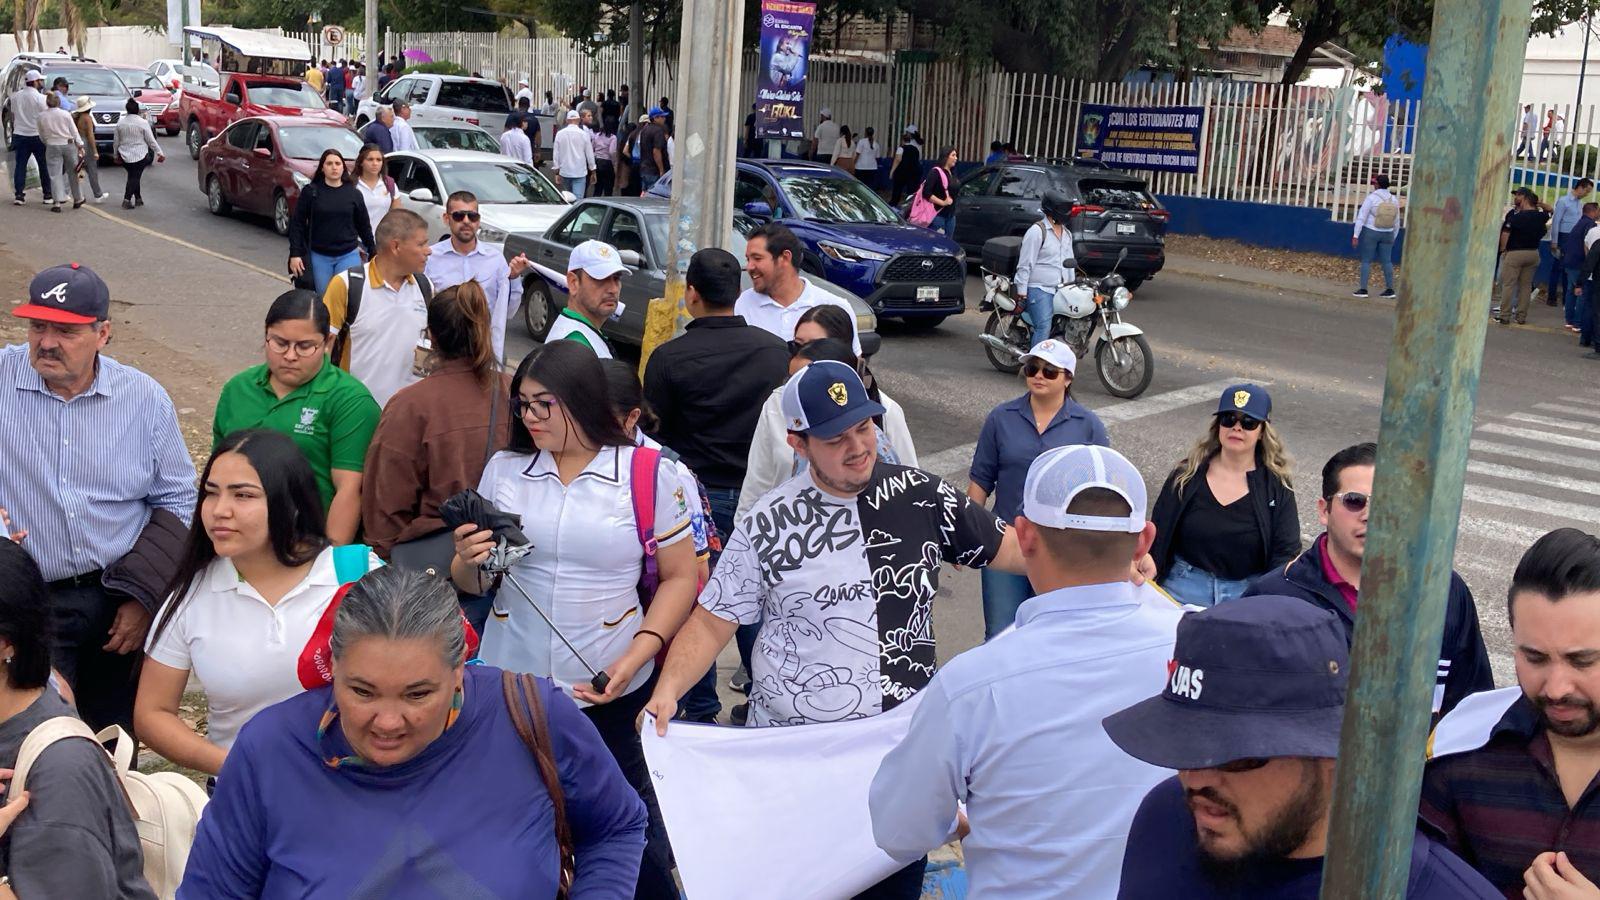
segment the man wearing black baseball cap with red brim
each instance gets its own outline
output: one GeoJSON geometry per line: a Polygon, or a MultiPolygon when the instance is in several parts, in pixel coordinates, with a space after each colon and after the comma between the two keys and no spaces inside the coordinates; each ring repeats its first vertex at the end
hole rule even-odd
{"type": "MultiPolygon", "coordinates": [[[[1255,898],[1318,898],[1350,660],[1343,630],[1333,614],[1290,597],[1257,596],[1237,599],[1182,618],[1163,692],[1102,720],[1107,736],[1130,756],[1179,773],[1151,790],[1138,809],[1126,844],[1119,897],[1125,900],[1255,898]]],[[[1453,900],[1503,896],[1452,852],[1419,833],[1413,843],[1407,894],[1410,900],[1453,900]]]]}

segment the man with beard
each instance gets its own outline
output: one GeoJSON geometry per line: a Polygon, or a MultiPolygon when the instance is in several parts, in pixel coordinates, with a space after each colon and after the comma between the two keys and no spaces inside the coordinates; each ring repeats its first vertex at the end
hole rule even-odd
{"type": "Polygon", "coordinates": [[[1600,548],[1600,538],[1565,527],[1542,536],[1522,557],[1513,576],[1507,599],[1518,685],[1472,696],[1438,724],[1431,748],[1433,758],[1425,772],[1420,806],[1422,822],[1508,896],[1547,900],[1600,897],[1600,758],[1600,548]]]}
{"type": "Polygon", "coordinates": [[[570,255],[566,274],[567,302],[550,327],[544,341],[548,343],[564,339],[577,341],[589,347],[602,359],[610,359],[613,355],[601,331],[604,324],[619,312],[621,279],[631,271],[621,263],[618,251],[608,243],[590,239],[578,245],[570,255]]]}
{"type": "MultiPolygon", "coordinates": [[[[1341,624],[1332,613],[1284,596],[1245,597],[1183,616],[1162,693],[1103,719],[1103,727],[1113,742],[1134,758],[1179,773],[1153,788],[1142,802],[1128,834],[1118,897],[1124,900],[1314,899],[1319,896],[1341,723],[1349,673],[1349,653],[1341,624]]],[[[1412,843],[1407,895],[1410,900],[1455,900],[1500,897],[1489,883],[1442,845],[1419,833],[1412,843]]]]}

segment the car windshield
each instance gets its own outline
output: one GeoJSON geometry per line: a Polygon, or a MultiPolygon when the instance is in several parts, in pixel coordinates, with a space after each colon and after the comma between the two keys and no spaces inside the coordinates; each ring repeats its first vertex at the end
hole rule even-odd
{"type": "Polygon", "coordinates": [[[436,105],[477,111],[498,112],[507,112],[511,109],[510,99],[504,87],[498,84],[487,82],[460,82],[446,81],[441,83],[436,105]]]}
{"type": "Polygon", "coordinates": [[[44,85],[52,85],[58,77],[65,78],[69,84],[68,93],[73,96],[84,95],[128,97],[128,89],[116,73],[108,69],[81,68],[62,70],[46,70],[44,85]]]}
{"type": "Polygon", "coordinates": [[[421,147],[428,149],[466,150],[499,154],[500,150],[498,143],[486,132],[479,129],[467,128],[448,128],[414,127],[413,131],[421,147]]]}
{"type": "Polygon", "coordinates": [[[878,195],[861,182],[848,178],[791,175],[779,178],[779,182],[787,196],[796,208],[795,212],[798,218],[845,223],[898,224],[901,219],[878,195]]]}
{"type": "Polygon", "coordinates": [[[165,90],[165,87],[160,84],[159,80],[145,70],[130,68],[126,69],[120,68],[114,70],[121,80],[129,89],[152,90],[165,90]]]}
{"type": "MultiPolygon", "coordinates": [[[[722,248],[735,256],[742,266],[745,261],[746,235],[759,226],[760,222],[742,213],[736,213],[728,240],[722,248]]],[[[652,245],[659,248],[669,247],[668,233],[670,222],[668,210],[660,209],[646,212],[644,218],[646,228],[649,233],[652,245]]]]}
{"type": "Polygon", "coordinates": [[[565,203],[564,199],[549,181],[531,167],[514,161],[497,162],[475,161],[439,161],[437,167],[443,181],[446,194],[462,191],[469,191],[476,195],[481,203],[565,203]]]}
{"type": "Polygon", "coordinates": [[[362,138],[344,127],[330,126],[281,126],[278,130],[279,140],[284,156],[297,159],[317,159],[327,149],[338,149],[343,157],[354,160],[362,147],[362,138]]]}
{"type": "Polygon", "coordinates": [[[316,109],[324,109],[325,105],[317,93],[304,83],[292,86],[284,83],[251,81],[245,83],[250,102],[261,105],[291,108],[316,109]]]}

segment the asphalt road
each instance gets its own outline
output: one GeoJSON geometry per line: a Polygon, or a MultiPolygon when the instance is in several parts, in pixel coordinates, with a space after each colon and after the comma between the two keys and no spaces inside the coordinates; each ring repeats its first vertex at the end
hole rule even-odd
{"type": "MultiPolygon", "coordinates": [[[[1323,461],[1346,444],[1375,439],[1395,307],[1379,300],[1341,301],[1254,289],[1203,278],[1166,275],[1146,284],[1125,316],[1145,330],[1158,360],[1153,384],[1142,398],[1123,402],[1108,395],[1085,364],[1075,385],[1075,397],[1106,419],[1113,444],[1141,468],[1153,493],[1201,432],[1223,387],[1250,379],[1270,388],[1276,422],[1294,456],[1303,531],[1309,537],[1319,533],[1314,506],[1323,461]]],[[[226,375],[259,360],[259,322],[285,268],[286,244],[264,219],[209,214],[191,162],[176,138],[161,138],[169,159],[144,175],[145,208],[126,212],[117,206],[123,176],[112,168],[101,175],[114,197],[104,205],[54,216],[37,203],[6,210],[0,237],[7,249],[42,266],[68,257],[88,261],[110,280],[120,316],[216,368],[218,389],[226,375]]],[[[1500,684],[1512,680],[1503,598],[1515,562],[1532,540],[1550,528],[1572,524],[1594,532],[1600,514],[1600,396],[1600,366],[1583,358],[1566,335],[1490,326],[1455,565],[1475,593],[1500,684]]],[[[991,369],[975,337],[983,322],[971,311],[924,335],[883,323],[884,348],[873,363],[883,388],[905,407],[923,466],[963,484],[972,446],[987,411],[1021,392],[1016,380],[991,369]]],[[[946,570],[943,603],[935,616],[942,658],[981,641],[981,607],[974,573],[946,570]]],[[[507,351],[518,357],[533,344],[514,320],[507,351]]],[[[1559,329],[1559,311],[1540,306],[1533,323],[1559,329]]],[[[968,294],[975,304],[979,284],[973,279],[968,294]]]]}

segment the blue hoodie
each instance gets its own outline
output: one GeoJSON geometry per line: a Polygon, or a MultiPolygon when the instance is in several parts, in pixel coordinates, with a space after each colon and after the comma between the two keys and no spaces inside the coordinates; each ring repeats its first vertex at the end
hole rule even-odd
{"type": "MultiPolygon", "coordinates": [[[[353,755],[336,722],[319,740],[318,725],[331,700],[331,686],[307,692],[262,711],[242,729],[219,776],[215,796],[204,812],[178,896],[187,900],[231,898],[326,898],[379,897],[407,900],[550,898],[556,894],[557,858],[552,805],[533,758],[509,719],[498,668],[472,665],[466,669],[463,711],[454,724],[415,758],[390,768],[330,767],[323,759],[353,755]]],[[[577,862],[571,900],[632,898],[645,841],[646,810],[588,719],[549,681],[540,679],[577,862]]]]}

